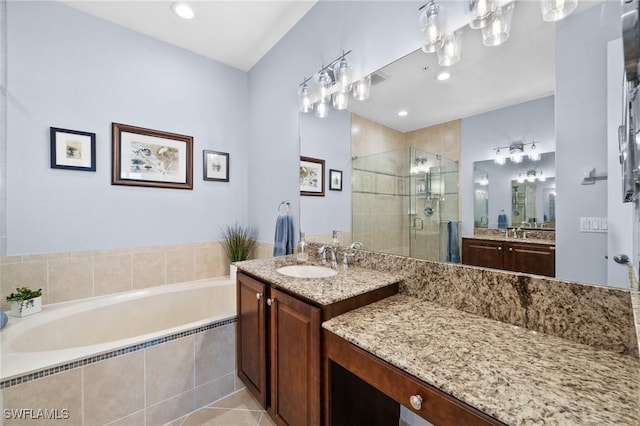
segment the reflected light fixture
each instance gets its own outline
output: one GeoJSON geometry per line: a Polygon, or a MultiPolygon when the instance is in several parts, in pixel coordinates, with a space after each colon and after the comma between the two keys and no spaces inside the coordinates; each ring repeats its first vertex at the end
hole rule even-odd
{"type": "Polygon", "coordinates": [[[429,173],[430,169],[430,167],[426,164],[427,162],[427,158],[423,157],[416,157],[414,161],[415,161],[415,165],[412,165],[410,169],[410,174],[413,175],[420,174],[429,173]]]}
{"type": "Polygon", "coordinates": [[[469,25],[471,29],[482,29],[487,25],[489,18],[493,12],[495,8],[495,6],[492,0],[469,0],[468,7],[469,5],[469,11],[473,18],[469,25]]]}
{"type": "Polygon", "coordinates": [[[502,154],[500,148],[499,148],[497,149],[496,150],[496,154],[494,158],[494,163],[500,165],[504,165],[506,161],[505,157],[502,154]]]}
{"type": "Polygon", "coordinates": [[[553,22],[558,21],[564,18],[574,11],[577,8],[578,0],[541,0],[541,8],[542,12],[543,20],[549,22],[553,22]]]}
{"type": "Polygon", "coordinates": [[[432,53],[437,51],[443,44],[443,33],[444,21],[440,6],[432,0],[419,9],[419,27],[422,34],[422,50],[426,53],[432,53]]]}
{"type": "Polygon", "coordinates": [[[535,161],[537,161],[541,159],[541,155],[539,151],[537,149],[535,142],[532,142],[528,156],[529,156],[530,160],[535,161]]]}
{"type": "Polygon", "coordinates": [[[487,25],[482,30],[483,44],[486,46],[497,46],[505,42],[509,37],[514,6],[513,2],[496,9],[488,19],[487,25]]]}
{"type": "Polygon", "coordinates": [[[546,181],[546,176],[545,178],[541,170],[535,171],[537,170],[529,170],[525,172],[525,171],[519,173],[517,179],[517,183],[523,183],[526,181],[532,183],[537,180],[541,182],[546,181]]]}
{"type": "Polygon", "coordinates": [[[514,163],[520,163],[523,161],[524,151],[524,147],[522,142],[513,142],[509,147],[510,156],[510,160],[514,163]]]}
{"type": "Polygon", "coordinates": [[[182,2],[175,2],[170,5],[172,11],[178,16],[184,19],[192,19],[194,16],[194,12],[192,8],[186,3],[182,2]]]}
{"type": "Polygon", "coordinates": [[[362,79],[357,81],[353,84],[353,95],[355,99],[359,101],[363,101],[369,98],[370,94],[371,80],[371,74],[362,79]]]}
{"type": "Polygon", "coordinates": [[[441,48],[437,50],[438,62],[439,66],[451,66],[458,62],[461,54],[463,34],[462,30],[458,30],[450,34],[446,35],[444,38],[443,44],[441,48]]]}

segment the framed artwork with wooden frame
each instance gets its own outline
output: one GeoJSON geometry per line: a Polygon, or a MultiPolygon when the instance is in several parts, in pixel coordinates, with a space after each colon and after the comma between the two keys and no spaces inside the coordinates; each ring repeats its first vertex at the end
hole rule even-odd
{"type": "Polygon", "coordinates": [[[112,122],[112,185],[121,185],[184,189],[193,189],[193,137],[184,135],[149,129],[112,122]]]}
{"type": "Polygon", "coordinates": [[[311,196],[325,196],[324,183],[324,176],[325,160],[302,156],[300,158],[300,171],[299,175],[300,191],[300,195],[311,196]]]}

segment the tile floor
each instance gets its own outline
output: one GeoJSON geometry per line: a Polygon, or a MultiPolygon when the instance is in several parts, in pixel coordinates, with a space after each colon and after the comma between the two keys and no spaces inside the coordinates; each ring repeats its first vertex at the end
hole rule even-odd
{"type": "Polygon", "coordinates": [[[275,424],[254,398],[250,394],[245,388],[225,398],[200,409],[186,416],[176,420],[166,425],[167,426],[270,426],[275,424]]]}

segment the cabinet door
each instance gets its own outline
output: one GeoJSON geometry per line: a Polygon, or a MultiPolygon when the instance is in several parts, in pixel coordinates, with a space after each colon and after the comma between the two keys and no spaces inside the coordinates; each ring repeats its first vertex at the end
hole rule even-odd
{"type": "Polygon", "coordinates": [[[541,244],[537,244],[519,243],[516,242],[512,243],[505,243],[504,262],[504,268],[513,271],[555,277],[555,247],[541,244]]]}
{"type": "Polygon", "coordinates": [[[265,409],[267,405],[267,369],[266,358],[267,354],[266,341],[266,330],[265,301],[267,297],[265,284],[240,273],[237,276],[237,326],[236,351],[238,376],[265,409]]]}
{"type": "Polygon", "coordinates": [[[468,265],[478,266],[490,268],[503,269],[503,259],[502,250],[503,252],[502,242],[484,240],[468,239],[462,238],[462,263],[468,265]]]}
{"type": "Polygon", "coordinates": [[[293,426],[320,425],[320,340],[321,314],[319,309],[275,289],[271,289],[270,308],[270,415],[279,424],[284,424],[293,426]]]}

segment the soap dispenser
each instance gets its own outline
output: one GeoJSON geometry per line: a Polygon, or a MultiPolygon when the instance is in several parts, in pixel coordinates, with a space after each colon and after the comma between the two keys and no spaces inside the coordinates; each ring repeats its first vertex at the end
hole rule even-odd
{"type": "Polygon", "coordinates": [[[340,246],[340,242],[338,238],[338,232],[337,230],[333,230],[332,233],[332,239],[330,245],[334,247],[336,247],[340,246]]]}
{"type": "Polygon", "coordinates": [[[307,244],[305,240],[305,235],[302,231],[300,234],[300,240],[299,240],[296,252],[296,257],[297,261],[302,262],[306,262],[308,259],[308,251],[307,244]]]}

